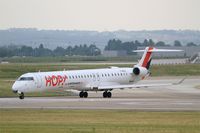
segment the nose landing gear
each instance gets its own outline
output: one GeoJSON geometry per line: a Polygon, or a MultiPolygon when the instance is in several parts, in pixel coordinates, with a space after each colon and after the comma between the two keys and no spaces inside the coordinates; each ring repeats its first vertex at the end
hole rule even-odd
{"type": "Polygon", "coordinates": [[[19,99],[24,99],[24,93],[19,91],[13,91],[13,92],[18,94],[19,95],[19,99]]]}
{"type": "Polygon", "coordinates": [[[19,99],[24,99],[24,93],[22,91],[20,95],[19,93],[19,99]]]}
{"type": "Polygon", "coordinates": [[[17,93],[19,95],[19,99],[24,99],[24,93],[17,90],[13,90],[13,93],[17,93]]]}

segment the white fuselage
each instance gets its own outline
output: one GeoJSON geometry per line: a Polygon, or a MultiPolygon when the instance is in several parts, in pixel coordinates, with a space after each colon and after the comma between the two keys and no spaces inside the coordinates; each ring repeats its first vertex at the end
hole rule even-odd
{"type": "Polygon", "coordinates": [[[122,68],[114,67],[103,69],[92,69],[84,70],[62,71],[46,72],[28,73],[24,74],[13,84],[12,89],[14,93],[18,93],[20,99],[24,99],[24,93],[51,90],[68,90],[66,89],[75,90],[79,90],[79,96],[82,98],[87,98],[88,96],[87,91],[104,91],[103,96],[105,98],[111,98],[112,96],[110,91],[114,89],[129,88],[139,87],[144,86],[146,87],[148,85],[135,85],[134,83],[146,77],[150,74],[149,69],[152,58],[152,52],[164,52],[166,51],[177,52],[181,50],[170,50],[158,49],[151,47],[146,47],[145,50],[136,50],[136,52],[144,52],[142,57],[138,64],[134,65],[133,68],[122,68]]]}
{"type": "Polygon", "coordinates": [[[96,69],[80,70],[64,71],[42,72],[31,73],[27,73],[19,77],[19,79],[14,83],[13,88],[12,86],[13,91],[25,92],[33,92],[51,90],[60,90],[73,89],[83,91],[99,91],[98,86],[119,85],[128,84],[132,84],[140,80],[142,77],[137,76],[133,75],[132,70],[133,72],[133,68],[107,68],[105,69],[96,69]],[[29,76],[30,80],[26,80],[29,76]]]}

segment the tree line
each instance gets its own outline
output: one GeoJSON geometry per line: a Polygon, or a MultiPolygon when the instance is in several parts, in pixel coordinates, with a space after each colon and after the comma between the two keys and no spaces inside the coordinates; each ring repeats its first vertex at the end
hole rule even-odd
{"type": "MultiPolygon", "coordinates": [[[[0,57],[4,57],[21,56],[31,56],[35,57],[52,56],[72,56],[76,55],[85,56],[96,56],[101,55],[101,51],[97,46],[93,44],[89,45],[89,46],[85,44],[83,45],[67,46],[69,47],[65,48],[59,46],[53,50],[49,49],[44,47],[43,44],[40,44],[39,47],[34,48],[30,46],[18,46],[14,45],[4,46],[0,47],[0,57]]],[[[121,40],[117,39],[110,39],[104,49],[105,50],[122,50],[126,51],[128,55],[136,54],[131,51],[138,49],[136,48],[139,47],[154,46],[158,47],[167,46],[171,46],[171,45],[164,43],[166,42],[160,41],[156,42],[156,43],[151,39],[145,39],[143,42],[139,42],[138,40],[127,42],[122,42],[121,40]]],[[[179,47],[183,46],[180,41],[176,40],[175,39],[173,46],[175,46],[179,47]]],[[[198,46],[198,45],[192,42],[188,43],[187,42],[186,46],[198,46]]]]}
{"type": "Polygon", "coordinates": [[[18,46],[14,45],[4,46],[0,47],[0,57],[4,57],[21,56],[31,56],[36,57],[53,56],[71,56],[75,55],[86,56],[96,56],[101,54],[101,50],[97,47],[95,46],[97,45],[92,44],[88,46],[86,44],[82,45],[75,45],[74,47],[70,46],[66,47],[68,48],[59,47],[59,46],[53,50],[46,48],[45,48],[43,44],[40,44],[39,47],[34,48],[30,46],[18,46]]]}

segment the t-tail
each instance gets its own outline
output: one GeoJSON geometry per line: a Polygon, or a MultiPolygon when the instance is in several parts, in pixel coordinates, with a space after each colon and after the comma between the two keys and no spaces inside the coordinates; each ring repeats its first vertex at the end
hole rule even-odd
{"type": "Polygon", "coordinates": [[[138,66],[146,68],[148,70],[150,66],[152,58],[152,50],[155,48],[151,47],[146,47],[144,51],[144,53],[141,59],[137,65],[138,66]]]}
{"type": "Polygon", "coordinates": [[[159,49],[152,47],[147,47],[143,50],[136,50],[132,52],[144,52],[144,53],[141,59],[138,64],[134,65],[133,71],[134,75],[139,76],[143,78],[148,75],[149,75],[149,69],[151,64],[152,58],[152,53],[155,52],[181,52],[182,50],[166,49],[159,49]]]}

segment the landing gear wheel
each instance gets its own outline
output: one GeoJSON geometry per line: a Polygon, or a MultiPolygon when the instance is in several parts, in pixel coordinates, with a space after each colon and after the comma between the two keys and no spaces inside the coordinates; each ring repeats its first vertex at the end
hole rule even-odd
{"type": "Polygon", "coordinates": [[[83,98],[84,94],[84,92],[82,90],[79,94],[80,98],[83,98]]]}
{"type": "Polygon", "coordinates": [[[103,92],[103,98],[106,98],[107,96],[107,91],[103,92]]]}
{"type": "Polygon", "coordinates": [[[104,93],[103,91],[103,98],[111,98],[112,97],[112,93],[110,92],[105,91],[104,93]]]}
{"type": "Polygon", "coordinates": [[[110,98],[112,97],[112,93],[111,92],[107,92],[107,97],[110,98]]]}
{"type": "Polygon", "coordinates": [[[24,93],[22,93],[19,95],[19,99],[24,99],[24,93]]]}
{"type": "Polygon", "coordinates": [[[87,98],[88,97],[88,93],[83,91],[82,90],[79,94],[80,98],[87,98]]]}
{"type": "Polygon", "coordinates": [[[86,92],[84,92],[83,95],[84,98],[87,98],[88,97],[88,93],[86,92]]]}

